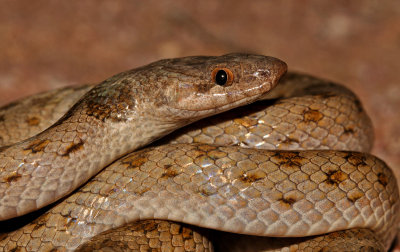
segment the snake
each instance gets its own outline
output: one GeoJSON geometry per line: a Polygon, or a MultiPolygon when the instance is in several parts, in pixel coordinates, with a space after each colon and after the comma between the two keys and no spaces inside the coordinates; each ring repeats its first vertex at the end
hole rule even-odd
{"type": "Polygon", "coordinates": [[[217,57],[200,56],[161,60],[114,76],[96,85],[86,85],[47,92],[6,105],[0,109],[0,209],[0,227],[10,226],[45,206],[44,213],[14,230],[7,230],[0,237],[0,251],[92,251],[107,247],[119,251],[213,251],[260,251],[369,250],[383,251],[389,248],[396,234],[399,207],[397,182],[390,168],[380,159],[367,153],[372,147],[373,131],[371,122],[357,97],[343,86],[304,75],[286,72],[288,66],[282,61],[272,57],[247,54],[228,54],[217,57]]]}

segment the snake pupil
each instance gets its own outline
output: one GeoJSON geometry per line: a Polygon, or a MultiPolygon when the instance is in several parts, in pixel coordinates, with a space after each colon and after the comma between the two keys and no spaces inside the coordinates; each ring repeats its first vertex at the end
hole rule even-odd
{"type": "Polygon", "coordinates": [[[225,85],[228,79],[227,73],[223,70],[220,70],[216,73],[215,78],[215,82],[219,85],[225,85]]]}

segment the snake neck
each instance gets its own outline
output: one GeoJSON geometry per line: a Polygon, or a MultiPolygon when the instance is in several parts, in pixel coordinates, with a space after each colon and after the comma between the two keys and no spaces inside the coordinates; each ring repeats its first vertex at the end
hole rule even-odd
{"type": "MultiPolygon", "coordinates": [[[[93,115],[88,115],[79,109],[75,109],[75,113],[65,116],[60,122],[36,136],[0,150],[0,174],[3,179],[0,186],[7,188],[11,184],[22,189],[22,200],[32,201],[29,197],[30,192],[24,190],[37,183],[46,188],[54,188],[55,191],[47,190],[35,200],[38,206],[46,205],[48,200],[58,199],[86,181],[104,167],[123,155],[155,140],[180,126],[171,124],[164,125],[151,118],[142,117],[139,115],[130,117],[130,121],[117,121],[110,118],[102,120],[93,115]]],[[[0,195],[3,200],[8,200],[7,192],[0,195]]]]}

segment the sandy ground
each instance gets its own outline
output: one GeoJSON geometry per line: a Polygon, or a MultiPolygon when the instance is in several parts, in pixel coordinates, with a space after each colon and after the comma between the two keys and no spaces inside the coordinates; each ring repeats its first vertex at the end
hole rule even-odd
{"type": "Polygon", "coordinates": [[[288,1],[245,1],[233,0],[211,1],[189,1],[179,0],[155,1],[124,0],[106,1],[28,1],[0,0],[1,5],[0,12],[0,106],[20,97],[57,87],[74,84],[100,81],[114,74],[161,58],[191,55],[216,55],[232,52],[249,52],[275,56],[286,61],[290,69],[304,72],[345,84],[359,95],[375,126],[376,139],[373,153],[386,161],[400,178],[400,74],[400,1],[380,0],[326,1],[310,0],[288,1]]]}

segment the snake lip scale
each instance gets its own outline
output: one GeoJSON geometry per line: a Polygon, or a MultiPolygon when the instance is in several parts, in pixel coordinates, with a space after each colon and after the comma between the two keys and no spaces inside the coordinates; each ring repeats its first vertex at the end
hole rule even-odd
{"type": "MultiPolygon", "coordinates": [[[[282,79],[288,66],[277,58],[247,54],[228,54],[217,57],[198,56],[162,60],[115,75],[93,87],[88,85],[79,88],[54,91],[52,100],[44,94],[14,103],[0,109],[0,129],[9,122],[20,122],[21,129],[7,127],[0,135],[0,142],[6,147],[0,147],[0,219],[4,221],[32,212],[60,199],[66,197],[46,213],[25,227],[0,237],[0,251],[19,248],[45,251],[54,247],[74,249],[93,236],[106,238],[110,233],[97,235],[103,230],[119,232],[118,226],[139,220],[156,219],[182,222],[233,233],[279,237],[310,236],[334,232],[321,237],[337,240],[339,235],[352,244],[354,238],[376,244],[375,249],[388,248],[395,234],[399,206],[397,184],[392,173],[385,163],[373,156],[361,152],[368,152],[372,144],[372,126],[359,101],[350,91],[333,83],[322,82],[307,76],[289,73],[282,79]],[[31,104],[45,104],[53,110],[53,125],[43,126],[42,113],[16,116],[7,114],[7,111],[25,110],[31,104]],[[155,147],[141,148],[172,132],[169,140],[158,141],[155,147]],[[175,130],[205,117],[210,117],[180,131],[175,130]],[[60,105],[65,99],[71,108],[67,111],[60,105]],[[232,112],[211,117],[232,108],[232,112]],[[80,189],[67,197],[70,193],[81,185],[80,189]],[[252,103],[261,98],[267,101],[252,103]],[[64,114],[58,121],[56,114],[64,114]],[[248,107],[233,109],[251,103],[248,107]],[[57,92],[63,97],[57,98],[57,92]],[[267,150],[250,148],[259,147],[267,150]]],[[[169,224],[150,222],[138,226],[144,229],[158,227],[161,233],[169,224]]],[[[240,249],[242,237],[229,241],[240,249]]],[[[203,239],[197,246],[209,247],[203,239]]]]}

